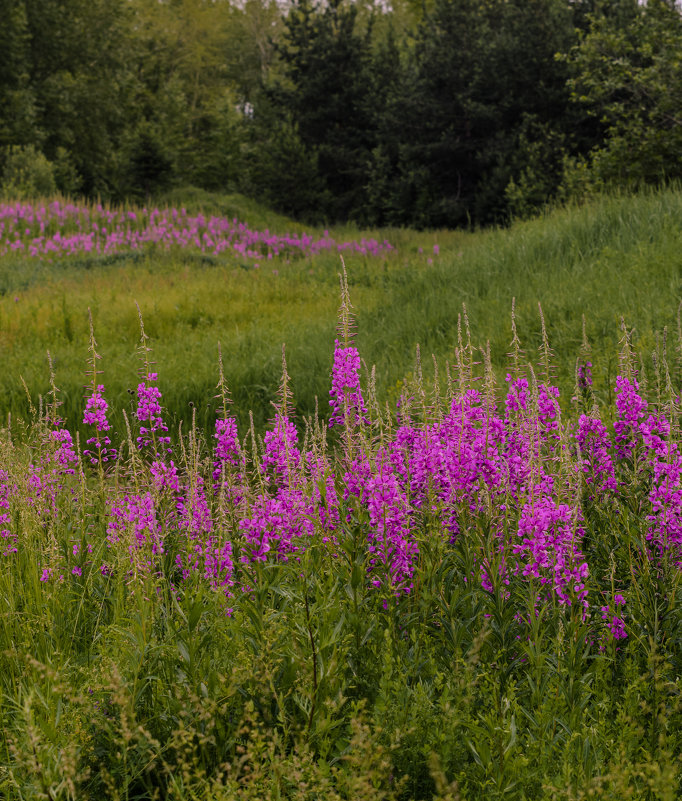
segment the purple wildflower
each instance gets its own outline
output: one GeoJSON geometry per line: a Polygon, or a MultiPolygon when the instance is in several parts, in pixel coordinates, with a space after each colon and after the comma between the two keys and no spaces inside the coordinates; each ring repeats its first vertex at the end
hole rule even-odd
{"type": "Polygon", "coordinates": [[[622,594],[616,593],[613,597],[613,601],[612,606],[601,606],[601,619],[607,621],[607,625],[610,635],[613,640],[625,639],[627,635],[625,628],[624,614],[619,608],[625,605],[625,599],[622,594]]]}
{"type": "Polygon", "coordinates": [[[588,566],[580,549],[581,528],[574,523],[574,514],[567,504],[557,504],[553,498],[542,497],[532,502],[523,505],[518,526],[518,540],[512,547],[512,552],[523,559],[520,566],[522,576],[531,576],[554,591],[563,605],[571,606],[574,600],[587,607],[585,580],[589,572],[588,566]]]}
{"type": "Polygon", "coordinates": [[[587,361],[578,365],[577,376],[577,381],[579,390],[584,393],[588,391],[588,389],[592,387],[593,383],[591,367],[592,369],[592,362],[587,361]]]}
{"type": "Polygon", "coordinates": [[[116,458],[117,451],[111,448],[111,440],[107,433],[111,428],[106,415],[109,406],[103,396],[104,386],[98,385],[96,389],[87,400],[83,420],[84,425],[91,425],[95,427],[96,435],[87,439],[87,444],[92,446],[93,450],[85,449],[84,454],[89,457],[92,464],[104,463],[116,458]]]}
{"type": "Polygon", "coordinates": [[[618,376],[616,380],[616,405],[620,419],[614,423],[614,429],[616,433],[615,443],[618,456],[622,459],[628,459],[632,454],[639,439],[639,424],[647,409],[647,404],[638,393],[638,385],[636,380],[630,381],[626,378],[618,376]]]}
{"type": "Polygon", "coordinates": [[[10,527],[11,523],[10,512],[10,498],[16,491],[16,487],[11,482],[8,472],[0,468],[0,547],[4,556],[17,552],[18,548],[18,539],[16,533],[13,533],[10,527]]]}
{"type": "Polygon", "coordinates": [[[581,462],[581,468],[587,482],[593,489],[596,497],[606,493],[615,493],[617,489],[617,483],[612,459],[610,454],[611,442],[605,427],[599,419],[582,414],[578,422],[578,430],[575,436],[580,448],[581,462]]]}
{"type": "Polygon", "coordinates": [[[329,427],[348,424],[352,426],[368,423],[367,412],[362,395],[359,378],[360,358],[358,351],[355,347],[343,347],[337,339],[335,343],[334,362],[332,373],[332,388],[330,392],[330,404],[332,412],[329,422],[329,427]]]}
{"type": "Polygon", "coordinates": [[[153,444],[156,448],[156,443],[170,445],[170,439],[167,435],[168,429],[164,423],[161,415],[162,411],[160,400],[162,396],[159,388],[149,383],[157,380],[157,373],[149,373],[144,380],[137,387],[138,406],[136,412],[137,419],[140,424],[139,433],[137,440],[138,448],[143,448],[153,444]],[[157,436],[158,431],[162,433],[157,436]]]}
{"type": "Polygon", "coordinates": [[[216,419],[214,439],[215,439],[213,468],[212,476],[214,492],[218,493],[222,492],[232,505],[238,505],[245,495],[244,478],[246,466],[245,461],[245,456],[242,452],[238,437],[237,424],[235,418],[216,419]]]}
{"type": "Polygon", "coordinates": [[[284,485],[290,482],[299,466],[301,461],[301,456],[298,446],[298,436],[295,426],[291,420],[281,415],[276,416],[274,429],[267,432],[264,437],[265,452],[261,463],[266,475],[271,475],[276,485],[284,485]]]}

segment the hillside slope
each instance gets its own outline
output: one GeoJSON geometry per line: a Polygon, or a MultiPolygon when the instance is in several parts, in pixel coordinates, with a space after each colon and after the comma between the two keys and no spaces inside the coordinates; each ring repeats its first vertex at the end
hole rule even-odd
{"type": "MultiPolygon", "coordinates": [[[[0,258],[0,350],[4,367],[0,381],[0,409],[17,417],[28,411],[22,376],[35,400],[50,389],[46,352],[50,350],[63,403],[62,411],[73,425],[80,417],[88,354],[88,307],[92,312],[102,373],[113,407],[128,408],[138,372],[139,305],[153,352],[166,405],[176,422],[188,416],[191,403],[198,411],[199,424],[210,425],[217,378],[217,347],[221,343],[227,379],[243,423],[251,407],[258,425],[268,418],[280,377],[282,344],[286,344],[288,365],[298,412],[305,416],[314,410],[316,396],[325,414],[338,304],[338,276],[344,256],[357,323],[357,344],[367,365],[376,364],[379,393],[394,402],[402,379],[413,370],[416,344],[420,344],[427,381],[433,352],[442,363],[454,359],[459,315],[465,303],[474,347],[490,342],[493,364],[503,380],[511,337],[511,310],[514,297],[517,328],[526,360],[537,365],[541,331],[538,303],[542,308],[564,396],[570,398],[575,361],[582,342],[583,313],[597,392],[609,393],[622,315],[633,330],[634,343],[648,358],[665,326],[675,331],[677,308],[682,298],[682,191],[672,190],[638,196],[602,198],[583,208],[564,209],[505,229],[477,233],[333,230],[329,234],[338,244],[371,237],[394,247],[374,255],[356,250],[284,253],[269,259],[224,252],[217,255],[177,246],[166,252],[157,247],[107,254],[61,256],[50,262],[12,252],[0,258]]],[[[282,218],[257,207],[236,196],[224,197],[191,191],[182,205],[179,194],[166,199],[195,213],[243,216],[252,227],[300,235],[303,228],[282,218]]],[[[308,230],[312,239],[325,237],[328,232],[308,230]]]]}

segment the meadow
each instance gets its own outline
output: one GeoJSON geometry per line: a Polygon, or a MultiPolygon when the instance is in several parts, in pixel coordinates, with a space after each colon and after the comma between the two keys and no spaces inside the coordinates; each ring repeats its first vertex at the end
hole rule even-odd
{"type": "MultiPolygon", "coordinates": [[[[158,359],[165,400],[174,431],[193,403],[206,431],[212,424],[219,342],[240,424],[247,425],[250,408],[260,430],[268,420],[279,381],[281,345],[286,344],[298,411],[305,417],[326,399],[338,296],[339,255],[344,255],[358,323],[357,342],[367,366],[376,365],[378,385],[394,403],[405,375],[412,371],[417,343],[425,356],[424,371],[430,376],[432,353],[443,362],[450,360],[457,337],[457,319],[465,303],[475,344],[490,342],[492,362],[499,378],[503,378],[511,338],[510,317],[514,297],[519,336],[530,355],[542,342],[538,302],[542,305],[563,392],[573,386],[576,354],[582,340],[582,315],[594,350],[597,391],[608,393],[614,378],[621,315],[635,330],[635,343],[647,361],[665,327],[675,331],[679,298],[680,192],[670,191],[633,198],[609,198],[502,230],[477,233],[394,230],[363,232],[348,228],[332,232],[338,243],[367,239],[386,240],[394,247],[376,256],[323,251],[313,257],[302,252],[271,260],[248,259],[232,252],[216,256],[193,248],[161,248],[105,254],[80,253],[50,261],[11,252],[0,258],[0,322],[3,371],[0,381],[0,409],[24,418],[29,410],[22,376],[35,402],[50,389],[46,352],[50,349],[63,402],[62,412],[71,427],[79,426],[83,392],[89,308],[92,315],[113,408],[130,410],[129,391],[137,385],[138,303],[158,359]]],[[[258,206],[237,196],[217,196],[197,191],[186,193],[184,204],[195,214],[241,220],[252,230],[302,235],[305,229],[258,206]]],[[[183,208],[179,196],[168,196],[170,207],[183,208]]],[[[322,240],[324,232],[307,229],[309,235],[322,240]]],[[[123,432],[122,417],[116,417],[118,431],[123,432]]]]}
{"type": "Polygon", "coordinates": [[[0,691],[0,794],[9,799],[519,799],[675,799],[682,790],[681,668],[682,462],[680,443],[682,193],[673,189],[634,197],[610,197],[491,232],[307,231],[238,198],[188,194],[186,214],[171,196],[158,210],[89,208],[98,228],[89,250],[54,239],[60,225],[12,205],[0,243],[0,325],[3,354],[0,407],[6,420],[0,443],[0,691]],[[222,251],[201,236],[168,240],[168,230],[201,229],[200,218],[232,236],[222,251]],[[101,220],[122,228],[108,252],[101,220]],[[156,236],[136,237],[154,217],[156,236]]]}

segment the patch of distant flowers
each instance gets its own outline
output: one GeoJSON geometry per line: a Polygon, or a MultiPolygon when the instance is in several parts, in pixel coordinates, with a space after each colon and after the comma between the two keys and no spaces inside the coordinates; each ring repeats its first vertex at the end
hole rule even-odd
{"type": "Polygon", "coordinates": [[[308,234],[276,234],[266,230],[254,230],[238,220],[215,215],[191,214],[185,208],[113,209],[99,204],[93,205],[77,204],[65,201],[32,204],[27,202],[0,203],[0,257],[11,253],[42,259],[53,259],[76,255],[95,255],[100,256],[143,251],[152,247],[165,251],[177,249],[213,256],[234,256],[241,260],[264,261],[314,255],[325,252],[371,256],[382,255],[395,249],[388,241],[365,237],[355,240],[337,241],[326,230],[321,237],[308,234]]]}

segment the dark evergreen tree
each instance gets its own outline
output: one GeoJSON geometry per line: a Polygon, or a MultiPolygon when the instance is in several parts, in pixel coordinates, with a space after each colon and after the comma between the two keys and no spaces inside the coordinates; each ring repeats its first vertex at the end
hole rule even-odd
{"type": "Polygon", "coordinates": [[[240,9],[225,0],[0,0],[0,185],[36,192],[39,185],[117,199],[156,192],[172,184],[195,184],[218,191],[236,188],[261,197],[284,212],[316,222],[352,219],[363,223],[449,227],[503,222],[513,215],[528,215],[561,192],[571,194],[571,175],[589,175],[596,186],[659,182],[682,175],[681,70],[682,16],[675,0],[447,0],[406,0],[397,11],[380,15],[349,0],[295,0],[283,18],[273,0],[248,0],[240,9]]]}
{"type": "Polygon", "coordinates": [[[39,144],[41,133],[37,126],[35,97],[30,80],[31,67],[30,48],[30,35],[25,2],[21,0],[0,0],[0,151],[11,145],[39,144]]]}
{"type": "Polygon", "coordinates": [[[453,226],[506,220],[509,213],[508,187],[518,172],[529,167],[525,154],[531,151],[536,164],[526,181],[540,202],[552,194],[560,178],[563,154],[567,144],[565,127],[568,96],[565,84],[567,67],[555,59],[555,54],[570,47],[574,33],[570,11],[562,0],[435,0],[433,12],[426,16],[418,32],[412,73],[392,117],[402,117],[403,142],[394,187],[405,211],[404,221],[427,226],[453,226]],[[538,141],[546,147],[532,149],[538,141]]]}
{"type": "Polygon", "coordinates": [[[132,193],[138,193],[144,196],[149,196],[155,191],[165,188],[169,183],[171,163],[164,152],[163,145],[145,125],[139,130],[135,139],[130,160],[130,176],[132,193]]]}
{"type": "Polygon", "coordinates": [[[245,193],[258,197],[285,214],[314,223],[323,222],[329,213],[330,199],[318,167],[317,153],[305,145],[301,138],[297,124],[282,108],[272,106],[267,102],[261,102],[248,125],[247,142],[243,159],[243,168],[240,187],[245,193]]]}
{"type": "MultiPolygon", "coordinates": [[[[369,110],[371,89],[369,77],[371,26],[364,32],[358,30],[358,12],[356,6],[344,4],[341,0],[332,0],[320,11],[308,0],[296,0],[286,18],[283,39],[277,48],[284,78],[267,92],[268,104],[278,111],[279,119],[289,119],[306,153],[306,161],[315,160],[323,190],[318,199],[325,217],[332,220],[362,219],[366,204],[364,190],[371,151],[375,143],[375,135],[369,110]]],[[[321,211],[318,205],[311,213],[321,211]]]]}
{"type": "Polygon", "coordinates": [[[123,0],[70,0],[69,4],[55,0],[32,0],[25,4],[30,42],[30,83],[36,98],[37,126],[44,131],[43,151],[50,160],[56,160],[61,149],[67,150],[83,180],[82,189],[88,193],[112,194],[117,178],[117,156],[121,137],[136,111],[130,104],[136,57],[129,4],[123,0]]]}
{"type": "Polygon", "coordinates": [[[374,225],[402,225],[407,219],[405,211],[410,207],[409,199],[401,195],[405,182],[401,181],[401,149],[405,141],[404,131],[406,98],[410,96],[409,85],[410,73],[406,66],[406,55],[394,32],[393,26],[389,24],[385,35],[378,43],[372,57],[369,79],[371,87],[368,114],[377,140],[371,153],[365,183],[366,219],[374,225]]]}

